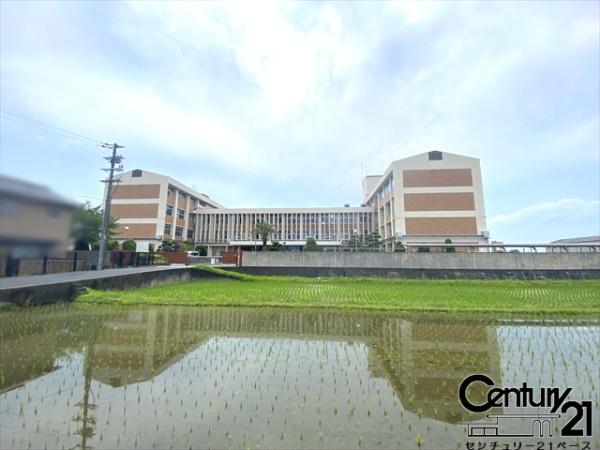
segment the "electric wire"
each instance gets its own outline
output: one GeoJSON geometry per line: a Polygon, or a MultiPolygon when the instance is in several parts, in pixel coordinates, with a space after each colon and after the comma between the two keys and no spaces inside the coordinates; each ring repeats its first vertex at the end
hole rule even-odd
{"type": "Polygon", "coordinates": [[[79,133],[63,129],[47,123],[34,119],[18,115],[5,110],[0,110],[0,112],[4,119],[35,128],[44,131],[56,134],[66,138],[89,144],[95,144],[100,152],[106,152],[106,149],[101,147],[102,141],[84,135],[79,133]]]}

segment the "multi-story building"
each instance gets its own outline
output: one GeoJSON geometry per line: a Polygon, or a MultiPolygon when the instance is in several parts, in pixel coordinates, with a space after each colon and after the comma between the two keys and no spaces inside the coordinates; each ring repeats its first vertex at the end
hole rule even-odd
{"type": "Polygon", "coordinates": [[[270,239],[279,241],[281,245],[293,248],[299,248],[305,244],[308,237],[313,237],[319,246],[338,246],[354,237],[360,237],[364,238],[375,229],[372,208],[347,206],[330,208],[267,208],[245,209],[218,209],[201,211],[198,215],[196,233],[197,241],[222,250],[229,246],[240,247],[250,247],[262,244],[258,235],[253,231],[259,222],[266,222],[274,226],[275,230],[270,239]]]}
{"type": "Polygon", "coordinates": [[[440,244],[449,239],[455,244],[487,244],[489,235],[486,224],[480,164],[478,159],[439,151],[433,151],[394,161],[382,175],[364,177],[363,186],[363,203],[373,209],[378,231],[382,238],[386,250],[393,250],[397,241],[412,245],[423,245],[440,244]]]}
{"type": "Polygon", "coordinates": [[[200,194],[169,177],[146,171],[136,170],[125,173],[119,186],[114,189],[111,214],[119,219],[118,239],[130,238],[155,243],[168,239],[187,241],[208,246],[211,255],[238,248],[251,248],[260,244],[260,237],[253,232],[258,223],[267,222],[276,228],[271,238],[292,249],[299,248],[312,236],[320,246],[336,247],[355,237],[364,237],[373,232],[378,232],[382,238],[382,249],[392,252],[399,241],[411,246],[443,244],[447,238],[458,248],[488,243],[480,167],[478,159],[439,151],[432,151],[392,162],[382,175],[367,175],[363,181],[363,203],[360,207],[304,208],[224,208],[204,194],[200,194]]]}
{"type": "Polygon", "coordinates": [[[123,174],[120,183],[113,187],[111,206],[111,216],[118,218],[117,240],[133,239],[139,243],[152,243],[156,247],[163,240],[188,241],[196,241],[194,233],[198,212],[205,209],[218,208],[223,207],[204,194],[195,191],[170,177],[147,171],[137,169],[123,174]]]}

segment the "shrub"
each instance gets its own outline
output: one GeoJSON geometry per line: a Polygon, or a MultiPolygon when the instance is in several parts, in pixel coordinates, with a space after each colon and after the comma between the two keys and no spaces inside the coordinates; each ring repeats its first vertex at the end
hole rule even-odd
{"type": "Polygon", "coordinates": [[[306,243],[304,247],[304,251],[317,251],[319,250],[318,245],[314,237],[308,237],[306,241],[306,243]]]}
{"type": "Polygon", "coordinates": [[[418,247],[417,252],[420,253],[428,253],[430,252],[430,248],[428,247],[418,247]]]}
{"type": "Polygon", "coordinates": [[[207,247],[202,245],[197,245],[194,250],[198,252],[200,256],[207,256],[207,247]]]}
{"type": "Polygon", "coordinates": [[[81,239],[76,241],[74,249],[76,251],[89,251],[90,249],[90,247],[87,241],[81,239]]]}
{"type": "Polygon", "coordinates": [[[406,247],[402,241],[398,241],[395,243],[394,252],[406,252],[406,247]]]}
{"type": "Polygon", "coordinates": [[[156,265],[161,265],[168,264],[168,262],[167,258],[159,254],[155,254],[153,260],[153,264],[156,265]]]}
{"type": "Polygon", "coordinates": [[[178,251],[182,248],[179,242],[170,240],[164,240],[158,250],[167,252],[171,251],[178,251]]]}
{"type": "Polygon", "coordinates": [[[128,239],[124,241],[121,246],[122,250],[127,251],[136,251],[136,249],[137,245],[135,241],[131,239],[128,239]]]}
{"type": "MultiPolygon", "coordinates": [[[[455,252],[455,248],[453,247],[446,247],[444,248],[446,253],[453,253],[455,252]]],[[[448,238],[445,240],[445,244],[452,244],[452,240],[448,238]]]]}
{"type": "MultiPolygon", "coordinates": [[[[118,250],[120,244],[116,241],[108,239],[106,242],[105,247],[105,251],[109,251],[118,250]]],[[[94,251],[98,251],[99,249],[99,243],[95,243],[92,247],[93,252],[94,251]]]]}

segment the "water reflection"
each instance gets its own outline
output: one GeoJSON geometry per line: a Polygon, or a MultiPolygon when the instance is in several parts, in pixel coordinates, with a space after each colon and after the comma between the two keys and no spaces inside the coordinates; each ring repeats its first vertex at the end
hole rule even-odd
{"type": "MultiPolygon", "coordinates": [[[[117,309],[66,307],[0,314],[2,363],[0,370],[2,413],[0,446],[88,448],[217,447],[335,448],[412,447],[423,437],[427,448],[455,448],[465,434],[459,422],[481,418],[468,414],[457,402],[458,383],[467,375],[485,372],[500,385],[505,377],[515,378],[506,368],[506,348],[514,347],[515,338],[531,345],[536,339],[535,335],[520,336],[488,318],[459,319],[449,315],[444,316],[230,308],[177,308],[117,309]]],[[[597,326],[566,333],[565,346],[569,340],[596,342],[597,326]]],[[[595,369],[598,359],[572,362],[595,369]]],[[[483,392],[470,392],[471,398],[483,397],[483,392]]]]}
{"type": "MultiPolygon", "coordinates": [[[[386,379],[407,409],[420,414],[454,423],[466,420],[466,412],[455,403],[459,382],[466,376],[475,373],[486,373],[500,384],[498,343],[494,326],[475,322],[463,324],[437,320],[375,315],[356,315],[317,311],[313,312],[281,311],[266,314],[262,311],[233,309],[193,310],[155,310],[135,311],[103,323],[88,353],[89,357],[85,362],[91,366],[92,378],[114,387],[149,379],[161,373],[207,339],[209,335],[220,334],[239,337],[261,337],[341,340],[349,342],[359,341],[365,343],[368,350],[368,369],[372,377],[386,379]]],[[[483,399],[482,393],[472,392],[471,397],[475,400],[483,399]]]]}

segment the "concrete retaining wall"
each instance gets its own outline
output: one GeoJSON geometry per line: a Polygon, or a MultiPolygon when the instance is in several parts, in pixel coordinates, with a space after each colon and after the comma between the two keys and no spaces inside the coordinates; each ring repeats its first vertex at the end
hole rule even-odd
{"type": "Polygon", "coordinates": [[[516,269],[512,270],[496,269],[416,269],[406,268],[402,269],[384,268],[356,268],[280,266],[276,267],[260,266],[250,267],[228,268],[227,270],[256,275],[280,275],[310,277],[373,277],[409,279],[413,278],[440,279],[508,279],[534,280],[555,279],[573,280],[584,279],[600,279],[600,270],[595,269],[573,270],[540,270],[516,269]]]}
{"type": "Polygon", "coordinates": [[[72,300],[84,292],[86,287],[101,290],[120,290],[147,287],[157,285],[170,284],[199,279],[225,278],[225,276],[209,272],[194,270],[190,267],[180,267],[164,270],[122,274],[97,278],[34,285],[0,290],[0,303],[9,303],[21,306],[47,304],[72,300]]]}
{"type": "Polygon", "coordinates": [[[496,253],[438,253],[432,254],[406,253],[328,253],[314,252],[296,253],[274,252],[246,252],[243,256],[243,267],[239,270],[246,273],[265,275],[330,276],[369,276],[397,278],[466,278],[489,279],[595,279],[600,278],[600,254],[580,253],[550,253],[546,254],[496,253]]]}
{"type": "Polygon", "coordinates": [[[284,252],[243,252],[243,267],[295,267],[350,268],[420,269],[483,270],[600,270],[600,254],[586,253],[434,253],[386,253],[304,252],[300,253],[284,252]]]}

